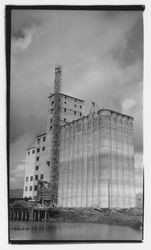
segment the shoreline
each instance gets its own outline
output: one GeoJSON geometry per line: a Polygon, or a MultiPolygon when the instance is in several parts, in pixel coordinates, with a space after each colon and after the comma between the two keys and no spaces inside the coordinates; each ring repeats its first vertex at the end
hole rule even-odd
{"type": "Polygon", "coordinates": [[[87,209],[71,209],[73,208],[65,209],[63,207],[63,209],[59,211],[51,217],[49,219],[50,222],[54,221],[55,222],[87,222],[104,224],[113,225],[128,226],[135,229],[140,230],[142,229],[143,222],[142,224],[143,219],[142,215],[137,215],[125,213],[120,213],[116,212],[112,213],[111,211],[107,210],[103,212],[98,210],[98,211],[94,209],[91,208],[87,209]]]}
{"type": "Polygon", "coordinates": [[[16,205],[12,207],[16,210],[15,215],[16,213],[14,220],[23,221],[29,220],[30,221],[37,221],[60,222],[87,222],[104,224],[113,225],[128,226],[134,229],[138,230],[142,230],[143,226],[143,215],[142,210],[136,209],[137,208],[121,209],[95,208],[91,207],[83,208],[82,207],[76,208],[60,207],[38,206],[36,205],[28,207],[28,217],[27,215],[27,211],[25,215],[25,205],[19,206],[15,206],[18,204],[14,204],[16,205]]]}

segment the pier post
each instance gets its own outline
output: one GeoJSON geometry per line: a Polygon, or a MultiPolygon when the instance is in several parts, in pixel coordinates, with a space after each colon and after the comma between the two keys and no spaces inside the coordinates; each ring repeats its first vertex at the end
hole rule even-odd
{"type": "Polygon", "coordinates": [[[21,220],[25,219],[24,218],[24,210],[22,208],[21,213],[21,220]]]}
{"type": "Polygon", "coordinates": [[[45,210],[45,215],[44,219],[46,222],[47,218],[47,210],[45,210]]]}
{"type": "Polygon", "coordinates": [[[33,221],[36,221],[36,217],[35,210],[33,210],[33,221]]]}
{"type": "Polygon", "coordinates": [[[16,216],[15,209],[13,209],[13,210],[13,219],[14,221],[16,216]]]}
{"type": "Polygon", "coordinates": [[[27,211],[25,209],[25,221],[27,221],[27,211]]]}
{"type": "Polygon", "coordinates": [[[40,221],[40,210],[38,210],[38,221],[40,221]]]}
{"type": "Polygon", "coordinates": [[[32,221],[33,221],[33,209],[29,210],[29,220],[32,221]]]}
{"type": "Polygon", "coordinates": [[[19,211],[17,209],[16,214],[17,214],[16,218],[18,221],[19,217],[19,212],[18,214],[19,211]]]}
{"type": "Polygon", "coordinates": [[[11,220],[12,218],[12,210],[13,209],[9,208],[9,216],[11,220]]]}

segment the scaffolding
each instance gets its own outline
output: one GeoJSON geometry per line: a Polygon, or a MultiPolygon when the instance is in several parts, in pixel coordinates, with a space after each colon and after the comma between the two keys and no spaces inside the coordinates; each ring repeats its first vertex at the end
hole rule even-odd
{"type": "Polygon", "coordinates": [[[61,115],[60,96],[61,89],[62,73],[62,69],[61,65],[57,65],[55,68],[55,72],[54,91],[54,108],[53,119],[52,138],[51,159],[51,174],[52,192],[52,202],[53,204],[57,204],[58,198],[58,181],[59,163],[59,156],[60,138],[60,132],[61,120],[60,113],[61,115]]]}
{"type": "Polygon", "coordinates": [[[95,102],[92,102],[91,109],[90,110],[90,114],[96,113],[96,112],[100,110],[100,109],[95,102]]]}

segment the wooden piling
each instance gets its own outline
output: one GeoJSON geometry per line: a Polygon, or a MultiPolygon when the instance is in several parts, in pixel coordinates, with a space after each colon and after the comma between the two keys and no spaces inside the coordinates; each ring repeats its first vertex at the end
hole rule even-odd
{"type": "Polygon", "coordinates": [[[47,218],[47,210],[45,210],[45,215],[44,219],[46,222],[47,218]]]}
{"type": "Polygon", "coordinates": [[[24,218],[24,210],[22,208],[21,213],[21,220],[25,219],[24,218]]]}
{"type": "Polygon", "coordinates": [[[25,221],[27,221],[27,211],[25,209],[25,221]]]}
{"type": "Polygon", "coordinates": [[[13,210],[13,220],[17,219],[16,218],[16,212],[14,208],[13,210]]]}
{"type": "Polygon", "coordinates": [[[38,221],[40,221],[40,210],[38,210],[38,221]]]}

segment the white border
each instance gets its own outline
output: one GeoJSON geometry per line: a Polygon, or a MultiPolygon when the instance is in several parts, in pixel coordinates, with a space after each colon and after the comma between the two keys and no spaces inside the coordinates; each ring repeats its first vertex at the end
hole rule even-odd
{"type": "Polygon", "coordinates": [[[115,0],[99,0],[84,0],[79,1],[73,0],[57,0],[53,1],[51,0],[47,1],[37,0],[36,1],[30,0],[10,0],[1,0],[0,11],[0,31],[1,36],[0,41],[0,58],[1,62],[0,73],[0,137],[0,184],[1,189],[0,198],[0,219],[1,223],[0,230],[0,249],[11,249],[9,248],[18,249],[18,248],[25,249],[29,248],[36,249],[44,249],[51,248],[56,249],[61,248],[70,249],[71,244],[61,245],[12,245],[8,244],[7,231],[8,233],[7,220],[7,183],[6,160],[6,92],[5,62],[5,38],[4,25],[5,5],[49,5],[53,4],[55,5],[59,4],[70,5],[134,5],[145,5],[144,18],[145,45],[144,46],[144,105],[144,155],[145,177],[145,210],[144,243],[125,243],[119,244],[114,243],[98,244],[73,244],[72,247],[73,250],[77,248],[88,249],[107,249],[107,250],[112,248],[117,250],[122,248],[123,250],[127,249],[131,249],[135,250],[144,249],[146,250],[151,249],[151,196],[150,192],[151,188],[151,159],[150,161],[151,148],[150,144],[151,140],[151,113],[150,109],[151,105],[151,84],[150,80],[151,62],[151,54],[150,50],[151,44],[151,0],[138,1],[140,0],[115,0]]]}

